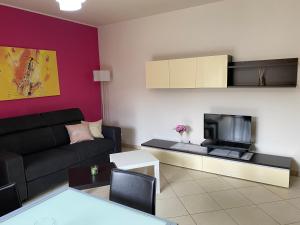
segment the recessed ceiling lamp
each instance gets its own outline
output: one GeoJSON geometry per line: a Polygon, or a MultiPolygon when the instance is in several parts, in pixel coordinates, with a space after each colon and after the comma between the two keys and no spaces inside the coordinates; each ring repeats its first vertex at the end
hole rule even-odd
{"type": "Polygon", "coordinates": [[[82,5],[86,0],[56,0],[59,4],[60,10],[63,11],[76,11],[80,9],[81,9],[82,5]]]}

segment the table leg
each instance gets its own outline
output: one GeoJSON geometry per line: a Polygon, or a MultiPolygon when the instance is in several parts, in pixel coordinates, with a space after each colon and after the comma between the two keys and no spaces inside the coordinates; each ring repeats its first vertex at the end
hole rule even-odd
{"type": "Polygon", "coordinates": [[[159,167],[159,163],[160,162],[154,164],[154,175],[156,179],[156,193],[159,194],[160,192],[160,174],[159,167]]]}

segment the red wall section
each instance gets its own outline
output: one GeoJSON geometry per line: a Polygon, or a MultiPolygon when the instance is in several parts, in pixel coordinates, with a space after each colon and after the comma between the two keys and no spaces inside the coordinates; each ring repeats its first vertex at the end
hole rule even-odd
{"type": "Polygon", "coordinates": [[[70,22],[21,10],[3,6],[0,6],[0,46],[5,46],[55,50],[57,53],[58,66],[61,94],[60,96],[46,97],[27,99],[22,100],[0,101],[0,118],[11,117],[73,107],[79,107],[83,112],[87,120],[95,120],[101,118],[101,109],[100,86],[99,82],[93,82],[92,70],[99,69],[99,56],[97,28],[91,27],[70,22]]]}

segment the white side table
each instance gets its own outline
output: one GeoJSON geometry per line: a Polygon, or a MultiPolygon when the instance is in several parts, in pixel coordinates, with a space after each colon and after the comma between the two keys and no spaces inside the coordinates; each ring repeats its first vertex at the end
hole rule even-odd
{"type": "Polygon", "coordinates": [[[154,175],[156,179],[156,193],[160,193],[160,179],[159,164],[159,160],[156,158],[151,154],[145,151],[141,150],[135,150],[137,151],[122,152],[120,153],[110,154],[110,162],[114,162],[119,169],[127,170],[152,166],[154,167],[154,175]]]}

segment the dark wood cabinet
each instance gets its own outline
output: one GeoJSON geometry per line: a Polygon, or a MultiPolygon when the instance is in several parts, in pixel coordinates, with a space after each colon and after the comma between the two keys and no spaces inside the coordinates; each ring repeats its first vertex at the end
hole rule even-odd
{"type": "Polygon", "coordinates": [[[298,58],[290,58],[288,59],[265,60],[257,61],[253,61],[235,62],[229,63],[228,68],[228,87],[291,87],[297,87],[298,58]]]}

